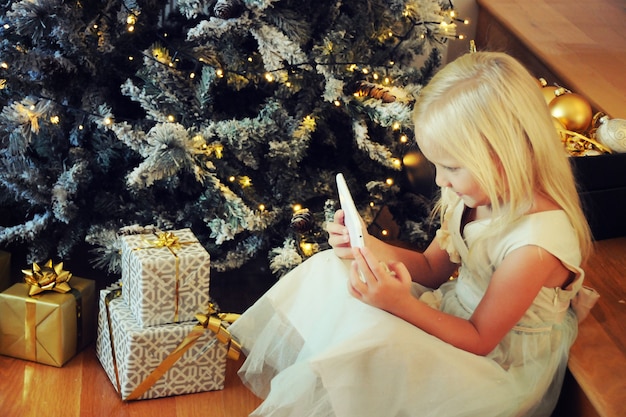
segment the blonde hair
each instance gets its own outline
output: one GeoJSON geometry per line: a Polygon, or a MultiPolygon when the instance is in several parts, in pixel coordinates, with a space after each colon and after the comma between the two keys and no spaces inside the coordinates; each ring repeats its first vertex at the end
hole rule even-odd
{"type": "MultiPolygon", "coordinates": [[[[464,55],[442,68],[423,89],[414,109],[413,118],[416,137],[440,148],[465,165],[491,200],[493,219],[485,238],[497,234],[531,209],[535,192],[541,193],[558,205],[566,214],[577,234],[583,260],[591,251],[591,234],[581,206],[568,155],[564,149],[536,79],[514,58],[500,52],[477,52],[464,55]]],[[[444,188],[438,203],[439,212],[442,217],[448,208],[458,201],[458,196],[444,188]]]]}

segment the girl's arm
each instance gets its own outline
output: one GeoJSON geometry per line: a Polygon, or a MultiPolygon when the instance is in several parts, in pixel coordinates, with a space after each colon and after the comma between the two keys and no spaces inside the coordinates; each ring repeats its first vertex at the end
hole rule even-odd
{"type": "Polygon", "coordinates": [[[562,276],[564,282],[571,274],[558,259],[543,249],[535,246],[525,246],[510,253],[497,268],[485,295],[470,318],[466,320],[434,309],[412,296],[410,292],[410,276],[407,269],[400,263],[390,264],[391,274],[387,268],[369,248],[354,249],[355,260],[349,282],[349,289],[354,296],[367,303],[387,311],[401,318],[444,341],[469,352],[481,355],[485,355],[492,351],[505,335],[520,319],[530,306],[545,282],[554,282],[554,276],[562,276]],[[359,269],[363,272],[366,282],[359,280],[359,269]]]}
{"type": "MultiPolygon", "coordinates": [[[[450,261],[448,253],[439,247],[436,238],[423,253],[389,244],[366,233],[364,233],[365,246],[375,253],[377,258],[389,262],[399,262],[405,265],[412,280],[430,288],[437,288],[449,279],[458,266],[450,261]]],[[[335,213],[334,221],[327,224],[326,229],[329,234],[328,242],[333,247],[335,254],[341,258],[354,258],[347,229],[344,224],[344,210],[339,210],[335,213]]]]}

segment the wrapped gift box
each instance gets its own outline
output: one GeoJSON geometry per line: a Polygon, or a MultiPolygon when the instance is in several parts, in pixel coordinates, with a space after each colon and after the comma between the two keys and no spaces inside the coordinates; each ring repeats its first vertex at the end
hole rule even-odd
{"type": "Polygon", "coordinates": [[[95,281],[72,276],[70,283],[72,290],[66,293],[60,293],[49,291],[33,296],[29,296],[29,285],[22,283],[15,284],[0,294],[0,354],[60,367],[94,340],[95,332],[96,307],[95,290],[95,281]]]}
{"type": "Polygon", "coordinates": [[[122,236],[122,281],[124,288],[124,297],[141,327],[180,322],[194,321],[196,312],[205,310],[209,303],[210,256],[189,228],[168,232],[169,236],[148,234],[122,236]]]}
{"type": "Polygon", "coordinates": [[[10,264],[11,258],[11,254],[8,252],[0,250],[0,292],[3,291],[11,285],[11,268],[10,264]]]}
{"type": "Polygon", "coordinates": [[[175,323],[149,327],[141,327],[123,297],[119,296],[119,289],[107,289],[100,292],[96,353],[109,378],[123,400],[146,399],[223,389],[225,379],[227,346],[218,342],[216,334],[199,326],[197,322],[175,323]]]}
{"type": "Polygon", "coordinates": [[[594,156],[571,157],[574,171],[579,186],[581,199],[585,213],[595,239],[600,240],[622,236],[626,236],[626,217],[624,209],[626,205],[626,153],[617,153],[594,156]]]}

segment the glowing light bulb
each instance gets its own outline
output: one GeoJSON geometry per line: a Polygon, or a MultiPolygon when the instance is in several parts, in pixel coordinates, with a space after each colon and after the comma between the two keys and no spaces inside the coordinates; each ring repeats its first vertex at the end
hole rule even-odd
{"type": "Polygon", "coordinates": [[[218,77],[222,78],[224,75],[224,73],[222,69],[217,69],[216,73],[218,77]]]}
{"type": "Polygon", "coordinates": [[[230,176],[229,179],[230,182],[234,182],[236,179],[236,177],[234,176],[230,176]]]}
{"type": "Polygon", "coordinates": [[[302,205],[298,203],[297,203],[292,206],[293,211],[296,212],[302,209],[302,205]]]}
{"type": "Polygon", "coordinates": [[[169,122],[175,122],[176,120],[175,116],[170,114],[170,115],[167,116],[168,123],[169,122]]]}
{"type": "Polygon", "coordinates": [[[82,124],[78,126],[79,131],[80,130],[83,130],[84,128],[84,127],[82,124]]]}
{"type": "Polygon", "coordinates": [[[334,102],[333,102],[335,106],[339,107],[341,104],[342,103],[338,100],[334,100],[334,102]]]}
{"type": "Polygon", "coordinates": [[[258,208],[259,208],[260,211],[264,211],[266,210],[266,206],[263,204],[259,204],[258,208]]]}
{"type": "Polygon", "coordinates": [[[8,65],[6,62],[2,62],[1,64],[0,62],[0,68],[4,69],[8,69],[9,66],[8,65]]]}
{"type": "Polygon", "coordinates": [[[381,233],[383,236],[387,236],[389,234],[388,230],[384,229],[381,231],[381,233]]]}
{"type": "Polygon", "coordinates": [[[104,124],[108,126],[112,124],[113,122],[112,118],[108,117],[104,118],[104,124]]]}
{"type": "Polygon", "coordinates": [[[193,72],[191,73],[190,73],[189,77],[192,79],[196,78],[195,77],[195,73],[193,72]]]}
{"type": "Polygon", "coordinates": [[[56,115],[50,117],[50,122],[53,124],[59,124],[60,122],[60,117],[56,115]]]}
{"type": "Polygon", "coordinates": [[[406,134],[402,134],[399,139],[400,139],[401,144],[402,143],[407,143],[408,141],[408,136],[406,134]]]}
{"type": "Polygon", "coordinates": [[[393,179],[391,178],[387,178],[385,182],[388,186],[392,186],[394,183],[393,179]]]}
{"type": "Polygon", "coordinates": [[[271,73],[267,73],[266,72],[265,77],[268,82],[272,82],[274,81],[274,77],[271,73]]]}
{"type": "Polygon", "coordinates": [[[399,130],[401,126],[399,122],[394,122],[392,125],[392,129],[395,130],[399,130]]]}

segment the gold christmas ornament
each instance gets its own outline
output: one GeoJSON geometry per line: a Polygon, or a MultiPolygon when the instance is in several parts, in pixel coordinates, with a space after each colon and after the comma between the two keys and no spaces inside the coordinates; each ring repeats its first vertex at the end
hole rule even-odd
{"type": "Polygon", "coordinates": [[[620,153],[626,153],[626,119],[611,119],[606,114],[597,119],[598,126],[595,132],[595,136],[596,140],[614,151],[620,153]]]}
{"type": "Polygon", "coordinates": [[[555,91],[556,96],[549,104],[550,111],[553,117],[557,119],[569,130],[577,132],[585,132],[591,123],[593,114],[589,102],[581,96],[575,93],[570,92],[564,88],[560,88],[555,91]]]}
{"type": "Polygon", "coordinates": [[[559,88],[556,86],[552,85],[548,85],[547,81],[543,78],[538,78],[538,82],[541,88],[541,91],[547,104],[550,104],[551,102],[556,96],[555,91],[559,88]]]}

